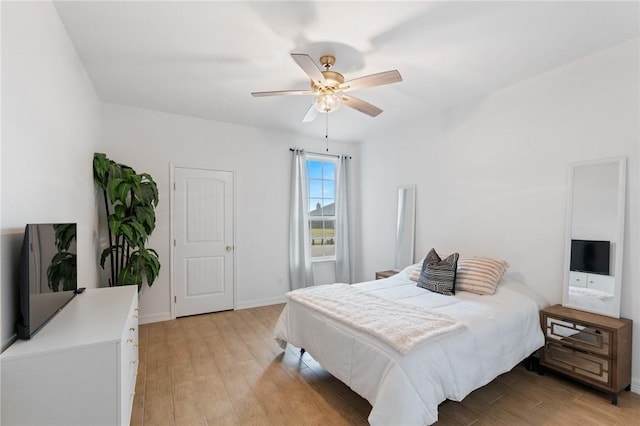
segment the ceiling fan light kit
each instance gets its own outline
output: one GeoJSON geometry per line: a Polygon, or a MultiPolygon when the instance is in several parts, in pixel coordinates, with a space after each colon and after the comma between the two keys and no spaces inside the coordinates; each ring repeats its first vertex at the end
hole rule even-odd
{"type": "MultiPolygon", "coordinates": [[[[309,55],[293,53],[292,57],[300,67],[309,77],[311,81],[311,90],[293,90],[262,92],[253,92],[252,96],[256,97],[290,95],[314,95],[311,108],[326,114],[337,110],[343,104],[365,114],[374,117],[381,113],[382,109],[352,96],[344,95],[344,92],[389,84],[402,81],[401,73],[395,70],[364,76],[345,82],[345,78],[341,73],[331,70],[336,61],[336,57],[329,55],[321,56],[320,62],[325,71],[320,69],[309,55]]],[[[313,121],[316,116],[309,111],[304,115],[303,122],[313,121]]]]}

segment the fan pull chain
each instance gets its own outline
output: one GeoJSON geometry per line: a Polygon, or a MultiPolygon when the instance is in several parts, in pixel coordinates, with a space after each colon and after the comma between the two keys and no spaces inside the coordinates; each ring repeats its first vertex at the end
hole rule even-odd
{"type": "Polygon", "coordinates": [[[326,152],[329,152],[328,141],[328,119],[329,113],[327,112],[325,113],[326,117],[326,123],[325,132],[326,148],[326,152]]]}

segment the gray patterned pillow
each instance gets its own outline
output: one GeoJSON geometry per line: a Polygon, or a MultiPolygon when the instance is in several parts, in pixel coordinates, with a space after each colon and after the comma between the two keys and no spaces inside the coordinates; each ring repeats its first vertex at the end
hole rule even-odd
{"type": "Polygon", "coordinates": [[[428,290],[445,295],[455,295],[455,286],[457,263],[459,257],[459,253],[453,253],[444,260],[440,258],[433,248],[427,255],[423,263],[421,273],[417,285],[428,290]]]}

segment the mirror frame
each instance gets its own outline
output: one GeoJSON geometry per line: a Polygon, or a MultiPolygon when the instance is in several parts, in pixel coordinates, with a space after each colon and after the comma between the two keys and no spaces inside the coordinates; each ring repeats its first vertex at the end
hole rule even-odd
{"type": "Polygon", "coordinates": [[[567,199],[565,246],[563,294],[562,305],[571,308],[617,318],[620,318],[620,311],[623,265],[626,195],[627,157],[615,157],[604,159],[571,163],[569,167],[569,173],[567,199]],[[615,259],[613,272],[614,282],[614,290],[613,311],[607,311],[585,307],[571,303],[568,296],[572,232],[572,226],[574,195],[574,177],[576,168],[586,166],[599,165],[613,163],[618,164],[618,177],[616,222],[615,259]]]}
{"type": "Polygon", "coordinates": [[[397,201],[398,201],[397,208],[396,237],[396,244],[393,270],[398,271],[414,263],[415,249],[415,234],[416,184],[399,186],[398,190],[397,201]],[[410,250],[403,250],[403,246],[410,250]],[[406,217],[408,223],[404,222],[406,217]]]}

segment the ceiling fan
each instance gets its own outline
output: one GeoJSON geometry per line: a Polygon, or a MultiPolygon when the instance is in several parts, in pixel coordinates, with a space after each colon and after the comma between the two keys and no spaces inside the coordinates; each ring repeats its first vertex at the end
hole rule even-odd
{"type": "Polygon", "coordinates": [[[292,57],[300,67],[311,78],[311,90],[291,90],[256,92],[250,93],[255,97],[290,95],[314,95],[314,101],[307,111],[302,121],[309,122],[314,120],[318,112],[327,113],[335,111],[343,104],[370,116],[375,117],[381,113],[381,109],[367,102],[352,96],[343,94],[346,92],[403,81],[400,73],[396,70],[388,71],[369,75],[345,81],[344,76],[338,72],[331,70],[336,60],[334,56],[328,55],[322,56],[319,61],[324,70],[320,69],[309,55],[293,53],[292,57]]]}

